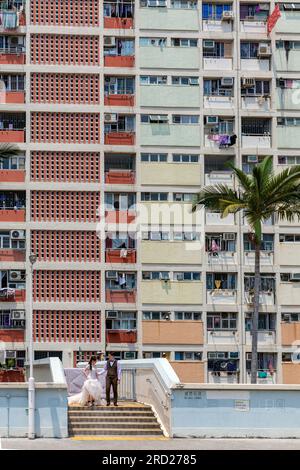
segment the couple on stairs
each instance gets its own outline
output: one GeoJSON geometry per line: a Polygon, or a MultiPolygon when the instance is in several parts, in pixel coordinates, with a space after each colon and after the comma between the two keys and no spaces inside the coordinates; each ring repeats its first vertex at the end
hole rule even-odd
{"type": "Polygon", "coordinates": [[[106,405],[110,407],[110,397],[111,387],[113,390],[113,396],[114,406],[118,406],[117,402],[118,398],[118,384],[120,383],[121,371],[120,366],[113,353],[109,353],[108,358],[102,371],[98,371],[96,365],[97,360],[96,356],[91,356],[88,364],[84,370],[84,372],[86,379],[83,385],[81,392],[68,398],[68,404],[73,405],[78,404],[82,406],[88,405],[92,406],[95,404],[101,404],[101,401],[104,390],[100,380],[100,375],[106,374],[105,386],[106,398],[106,405]]]}

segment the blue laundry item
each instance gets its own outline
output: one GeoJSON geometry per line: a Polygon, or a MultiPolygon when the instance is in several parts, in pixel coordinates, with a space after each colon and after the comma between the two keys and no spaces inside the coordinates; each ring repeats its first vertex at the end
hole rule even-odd
{"type": "Polygon", "coordinates": [[[4,29],[16,29],[17,25],[17,13],[15,12],[4,12],[3,15],[3,25],[4,29]]]}

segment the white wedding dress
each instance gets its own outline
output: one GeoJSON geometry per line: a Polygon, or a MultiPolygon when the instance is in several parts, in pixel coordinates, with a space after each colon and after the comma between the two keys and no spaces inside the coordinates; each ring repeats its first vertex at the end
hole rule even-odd
{"type": "Polygon", "coordinates": [[[81,406],[85,405],[89,402],[92,397],[96,404],[101,404],[101,399],[104,391],[101,382],[99,381],[99,377],[104,371],[99,372],[95,366],[91,370],[89,366],[84,370],[88,374],[87,378],[84,383],[81,392],[69,397],[68,398],[68,404],[73,405],[77,404],[81,406]]]}

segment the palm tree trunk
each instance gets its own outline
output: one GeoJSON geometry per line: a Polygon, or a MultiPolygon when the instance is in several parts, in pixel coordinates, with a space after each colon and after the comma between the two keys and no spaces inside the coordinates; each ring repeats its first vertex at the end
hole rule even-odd
{"type": "Polygon", "coordinates": [[[253,310],[252,319],[252,342],[251,365],[251,382],[252,384],[257,382],[258,356],[257,354],[258,336],[258,330],[259,308],[259,304],[260,282],[260,242],[255,240],[255,267],[254,290],[253,310]]]}

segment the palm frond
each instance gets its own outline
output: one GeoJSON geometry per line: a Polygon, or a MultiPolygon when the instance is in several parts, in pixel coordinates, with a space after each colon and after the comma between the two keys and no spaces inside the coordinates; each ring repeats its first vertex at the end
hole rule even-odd
{"type": "Polygon", "coordinates": [[[10,144],[4,144],[0,145],[0,158],[6,159],[18,155],[19,151],[20,151],[18,147],[14,145],[10,144]]]}

